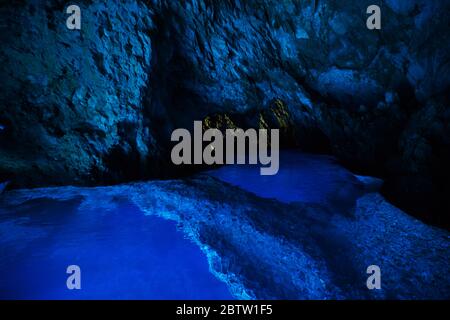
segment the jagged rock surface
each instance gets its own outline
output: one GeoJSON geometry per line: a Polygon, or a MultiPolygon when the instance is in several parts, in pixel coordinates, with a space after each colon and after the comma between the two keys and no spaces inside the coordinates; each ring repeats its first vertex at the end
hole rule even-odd
{"type": "Polygon", "coordinates": [[[70,31],[65,26],[65,2],[26,1],[23,5],[1,3],[2,24],[9,30],[2,30],[1,68],[2,90],[0,96],[1,113],[0,122],[5,128],[0,134],[2,149],[0,160],[1,175],[11,176],[15,185],[40,185],[74,183],[97,183],[101,181],[130,178],[138,179],[140,169],[143,175],[154,169],[150,167],[150,155],[157,157],[158,152],[143,102],[150,91],[148,84],[152,51],[150,33],[152,25],[151,12],[143,3],[132,1],[105,1],[85,2],[82,11],[82,31],[70,31]]]}
{"type": "Polygon", "coordinates": [[[281,101],[289,117],[289,126],[294,128],[294,144],[312,146],[331,152],[359,172],[385,177],[384,193],[392,200],[429,221],[444,224],[448,221],[450,185],[450,133],[449,86],[450,80],[448,16],[449,1],[427,0],[380,0],[383,17],[381,31],[370,31],[365,27],[366,9],[374,1],[277,1],[271,0],[229,1],[186,0],[174,1],[80,1],[84,22],[80,33],[65,29],[64,1],[27,0],[18,4],[3,2],[0,6],[2,21],[0,57],[2,64],[0,71],[3,86],[0,95],[0,147],[0,173],[2,179],[12,179],[12,185],[91,184],[146,178],[166,173],[170,132],[177,127],[191,127],[193,121],[218,113],[243,114],[257,125],[260,113],[272,108],[274,101],[281,101]]]}
{"type": "MultiPolygon", "coordinates": [[[[199,176],[191,179],[151,182],[109,187],[87,188],[68,187],[44,189],[9,191],[0,200],[0,210],[7,213],[9,208],[29,208],[40,199],[69,206],[78,203],[75,215],[102,212],[98,223],[105,223],[109,211],[125,199],[135,204],[144,214],[155,215],[177,222],[179,229],[198,245],[208,257],[211,271],[220,279],[226,282],[234,296],[241,299],[449,299],[450,286],[447,274],[450,256],[448,232],[428,226],[410,217],[384,200],[382,196],[376,193],[367,194],[358,199],[354,217],[331,213],[322,206],[302,203],[285,204],[275,200],[264,199],[206,176],[199,176]],[[366,286],[367,275],[366,270],[369,265],[379,265],[382,271],[382,290],[368,290],[366,286]]],[[[39,222],[40,217],[33,216],[25,220],[22,215],[3,214],[0,226],[14,232],[4,232],[0,242],[5,246],[13,242],[18,248],[14,254],[21,255],[20,248],[30,246],[33,242],[54,243],[41,240],[54,234],[41,231],[50,225],[54,233],[60,233],[64,225],[39,222]]],[[[76,243],[86,230],[73,230],[66,240],[76,243]]],[[[59,218],[66,219],[63,213],[59,218]]]]}

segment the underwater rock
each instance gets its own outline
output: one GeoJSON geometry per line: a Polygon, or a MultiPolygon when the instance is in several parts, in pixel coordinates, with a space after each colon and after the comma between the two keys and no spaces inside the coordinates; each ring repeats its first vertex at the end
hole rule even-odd
{"type": "Polygon", "coordinates": [[[429,222],[446,224],[450,210],[450,152],[448,111],[450,76],[450,42],[447,22],[450,0],[382,1],[382,29],[378,31],[367,30],[365,23],[369,1],[231,1],[179,0],[147,1],[139,0],[82,2],[81,7],[83,24],[80,31],[67,30],[64,0],[50,3],[34,0],[18,2],[3,2],[0,6],[1,27],[0,76],[3,86],[0,95],[0,121],[6,128],[0,135],[0,178],[12,180],[14,186],[37,186],[59,184],[99,184],[150,178],[171,173],[168,151],[171,131],[175,128],[190,128],[193,121],[220,113],[234,113],[257,125],[278,100],[282,102],[288,115],[287,129],[291,145],[329,152],[361,174],[380,176],[386,181],[382,191],[392,201],[429,222]]]}
{"type": "Polygon", "coordinates": [[[236,298],[245,299],[448,299],[450,295],[450,284],[447,276],[450,251],[449,233],[423,224],[386,202],[382,196],[376,193],[367,194],[358,199],[354,217],[332,215],[320,205],[303,203],[287,204],[274,200],[264,199],[207,176],[199,176],[191,179],[152,182],[97,188],[83,188],[65,187],[59,188],[9,191],[0,200],[2,210],[38,199],[63,201],[77,199],[79,211],[88,210],[94,214],[114,208],[118,202],[125,200],[133,202],[144,214],[155,215],[177,222],[180,231],[197,244],[208,257],[211,271],[229,286],[231,292],[236,298]],[[367,266],[378,265],[382,273],[382,290],[367,290],[367,266]]]}

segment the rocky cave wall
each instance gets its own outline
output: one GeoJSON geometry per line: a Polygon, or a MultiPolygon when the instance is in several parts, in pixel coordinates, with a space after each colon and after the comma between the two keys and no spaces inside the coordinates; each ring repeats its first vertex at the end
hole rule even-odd
{"type": "Polygon", "coordinates": [[[82,27],[79,32],[65,28],[67,1],[24,0],[15,2],[1,1],[0,94],[0,181],[11,181],[11,187],[70,184],[91,185],[170,176],[174,172],[167,157],[172,129],[180,127],[192,128],[192,122],[210,117],[221,117],[248,126],[281,127],[291,132],[288,146],[297,146],[309,151],[332,153],[350,168],[360,173],[381,176],[385,181],[384,194],[397,205],[431,223],[447,224],[450,210],[450,130],[449,123],[450,43],[449,28],[450,1],[426,0],[344,1],[247,0],[177,0],[71,1],[82,9],[82,27]],[[376,3],[382,8],[382,29],[374,32],[366,28],[366,8],[376,3]]]}

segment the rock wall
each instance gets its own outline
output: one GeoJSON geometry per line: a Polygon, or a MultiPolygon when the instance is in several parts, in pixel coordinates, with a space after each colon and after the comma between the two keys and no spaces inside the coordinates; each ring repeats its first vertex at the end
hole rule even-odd
{"type": "Polygon", "coordinates": [[[441,212],[450,212],[450,169],[449,85],[450,80],[448,16],[450,1],[427,0],[329,1],[221,0],[79,1],[83,19],[81,32],[65,29],[65,1],[26,0],[14,4],[3,2],[0,6],[2,45],[0,49],[2,89],[0,95],[0,123],[4,128],[0,134],[0,178],[12,180],[12,185],[97,184],[164,176],[172,172],[167,160],[170,133],[175,127],[192,127],[192,122],[216,114],[243,116],[248,123],[258,125],[261,113],[268,113],[279,102],[285,107],[293,133],[291,144],[314,150],[331,152],[355,171],[379,176],[386,180],[384,193],[395,203],[432,223],[447,224],[449,218],[441,212]],[[374,32],[366,28],[366,8],[376,3],[382,8],[382,29],[374,32]]]}
{"type": "Polygon", "coordinates": [[[106,180],[136,179],[152,170],[150,155],[156,156],[158,148],[153,138],[150,121],[146,116],[144,101],[146,96],[151,94],[151,89],[148,85],[151,63],[152,49],[150,35],[152,24],[150,9],[142,3],[134,1],[81,1],[82,13],[82,30],[72,31],[66,28],[65,1],[22,1],[21,4],[2,4],[0,14],[2,18],[1,78],[2,88],[0,99],[1,110],[0,121],[4,128],[0,135],[2,150],[0,161],[0,172],[17,185],[39,185],[77,183],[94,183],[106,180]]]}

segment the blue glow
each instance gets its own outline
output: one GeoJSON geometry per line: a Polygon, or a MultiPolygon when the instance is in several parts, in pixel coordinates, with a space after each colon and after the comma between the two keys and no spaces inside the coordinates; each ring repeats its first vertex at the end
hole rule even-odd
{"type": "Polygon", "coordinates": [[[274,176],[260,176],[259,166],[233,166],[223,167],[209,174],[243,189],[231,187],[203,174],[186,180],[155,181],[99,188],[81,188],[67,187],[44,189],[8,191],[0,197],[0,299],[229,299],[233,297],[241,299],[440,299],[449,297],[448,281],[441,280],[448,270],[449,252],[448,232],[427,226],[386,202],[380,194],[375,192],[378,182],[369,177],[357,177],[327,156],[307,155],[295,152],[282,152],[279,173],[274,176]],[[383,270],[383,289],[375,291],[366,290],[366,267],[376,264],[383,270]],[[66,267],[73,264],[80,265],[82,272],[82,291],[69,291],[66,287],[66,267]],[[258,197],[245,193],[242,189],[255,193],[258,197]],[[269,201],[261,198],[275,198],[280,201],[269,201]]]}
{"type": "Polygon", "coordinates": [[[210,273],[206,257],[196,245],[184,238],[182,233],[177,231],[174,223],[154,216],[146,216],[134,206],[117,198],[116,208],[112,210],[95,211],[78,207],[82,199],[63,201],[44,199],[36,199],[14,208],[0,209],[0,275],[0,299],[210,299],[232,299],[227,287],[210,273]],[[81,269],[81,290],[67,290],[66,285],[66,267],[73,264],[79,265],[81,269]]]}
{"type": "Polygon", "coordinates": [[[252,166],[232,165],[223,167],[209,173],[214,177],[265,198],[273,198],[285,203],[299,202],[319,204],[329,208],[347,211],[353,207],[358,197],[362,195],[364,185],[350,172],[338,164],[335,159],[329,156],[311,155],[293,151],[282,151],[280,155],[280,169],[277,175],[271,176],[260,176],[259,166],[252,166]]]}

